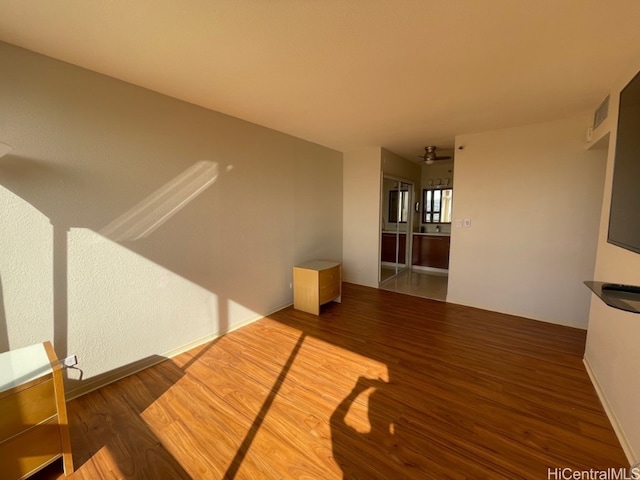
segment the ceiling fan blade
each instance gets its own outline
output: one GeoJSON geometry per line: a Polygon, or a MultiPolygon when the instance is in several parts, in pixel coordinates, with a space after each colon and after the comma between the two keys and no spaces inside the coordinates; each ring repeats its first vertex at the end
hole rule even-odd
{"type": "Polygon", "coordinates": [[[432,164],[436,161],[444,160],[448,160],[452,158],[452,156],[437,156],[436,152],[437,148],[436,146],[426,146],[425,149],[425,154],[417,157],[421,158],[428,166],[432,164]]]}

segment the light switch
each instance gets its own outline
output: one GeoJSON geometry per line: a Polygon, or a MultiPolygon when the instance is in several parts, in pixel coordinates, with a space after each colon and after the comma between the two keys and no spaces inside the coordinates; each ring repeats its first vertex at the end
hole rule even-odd
{"type": "Polygon", "coordinates": [[[471,226],[471,219],[464,219],[464,228],[470,228],[471,226]]]}
{"type": "Polygon", "coordinates": [[[458,228],[462,228],[463,226],[463,220],[461,219],[457,219],[456,222],[456,227],[458,228]]]}

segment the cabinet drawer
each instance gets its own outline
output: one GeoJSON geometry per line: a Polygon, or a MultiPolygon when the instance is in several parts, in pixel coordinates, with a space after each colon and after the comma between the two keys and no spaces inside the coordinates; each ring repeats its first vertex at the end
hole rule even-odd
{"type": "Polygon", "coordinates": [[[319,303],[323,304],[332,300],[340,295],[340,282],[335,283],[324,286],[319,289],[319,303]]]}
{"type": "Polygon", "coordinates": [[[318,272],[319,276],[319,287],[322,288],[340,282],[340,265],[335,266],[335,267],[324,270],[318,272]]]}
{"type": "Polygon", "coordinates": [[[24,478],[30,473],[41,468],[41,467],[62,456],[60,431],[57,421],[57,417],[42,424],[36,426],[0,444],[0,472],[2,472],[2,478],[13,479],[24,478]]]}
{"type": "Polygon", "coordinates": [[[33,386],[12,394],[4,396],[0,399],[0,433],[0,440],[11,437],[32,426],[40,423],[57,414],[56,409],[53,380],[49,379],[33,386]]]}

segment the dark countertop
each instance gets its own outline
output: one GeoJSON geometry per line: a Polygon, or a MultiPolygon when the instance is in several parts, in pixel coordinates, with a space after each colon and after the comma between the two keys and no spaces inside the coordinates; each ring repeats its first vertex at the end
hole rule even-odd
{"type": "Polygon", "coordinates": [[[640,313],[640,286],[618,284],[613,283],[590,281],[584,281],[585,285],[604,302],[611,307],[634,313],[640,313]]]}

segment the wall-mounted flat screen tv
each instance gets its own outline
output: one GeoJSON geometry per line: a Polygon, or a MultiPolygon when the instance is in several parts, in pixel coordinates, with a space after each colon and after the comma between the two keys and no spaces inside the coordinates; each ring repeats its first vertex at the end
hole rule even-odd
{"type": "Polygon", "coordinates": [[[621,92],[614,167],[610,216],[608,234],[608,242],[640,254],[640,71],[621,92]]]}

